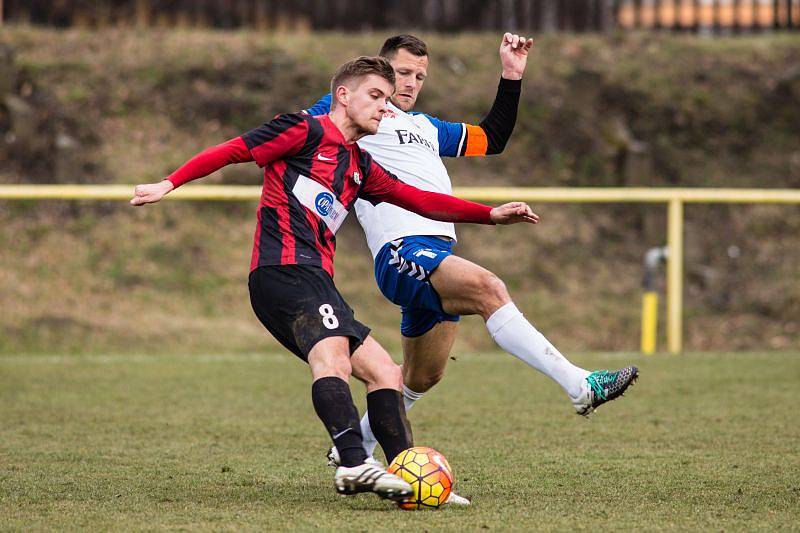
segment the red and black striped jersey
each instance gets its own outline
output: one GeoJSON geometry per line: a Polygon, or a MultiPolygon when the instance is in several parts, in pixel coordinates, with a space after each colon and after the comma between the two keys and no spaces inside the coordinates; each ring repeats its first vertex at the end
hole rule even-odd
{"type": "Polygon", "coordinates": [[[354,143],[346,143],[340,131],[327,115],[314,117],[299,113],[282,115],[242,136],[254,160],[265,169],[251,268],[266,265],[304,264],[322,267],[332,275],[335,246],[335,233],[359,196],[381,198],[395,185],[396,178],[374,163],[371,157],[354,143]]]}
{"type": "Polygon", "coordinates": [[[373,161],[372,157],[354,142],[347,143],[341,132],[328,115],[312,116],[302,113],[282,115],[239,137],[201,152],[167,178],[176,186],[206,175],[230,163],[254,161],[264,169],[264,180],[257,215],[258,219],[251,262],[251,270],[261,266],[298,264],[319,266],[333,276],[333,263],[336,239],[335,235],[358,197],[376,203],[386,201],[437,220],[490,224],[489,207],[449,196],[420,190],[404,183],[373,161]]]}

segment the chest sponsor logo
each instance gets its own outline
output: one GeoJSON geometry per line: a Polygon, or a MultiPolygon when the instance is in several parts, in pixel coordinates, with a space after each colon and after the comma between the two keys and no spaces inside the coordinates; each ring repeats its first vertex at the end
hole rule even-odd
{"type": "Polygon", "coordinates": [[[316,209],[319,214],[323,216],[327,216],[330,214],[333,204],[334,199],[333,195],[327,192],[321,192],[316,196],[315,203],[316,209]]]}
{"type": "Polygon", "coordinates": [[[432,142],[427,139],[420,134],[416,134],[405,129],[395,129],[400,145],[413,144],[418,144],[427,148],[435,153],[436,150],[432,142]]]}
{"type": "Polygon", "coordinates": [[[301,204],[313,212],[323,220],[331,232],[335,234],[345,219],[348,213],[344,205],[339,202],[334,194],[323,185],[305,176],[299,175],[292,192],[301,204]]]}

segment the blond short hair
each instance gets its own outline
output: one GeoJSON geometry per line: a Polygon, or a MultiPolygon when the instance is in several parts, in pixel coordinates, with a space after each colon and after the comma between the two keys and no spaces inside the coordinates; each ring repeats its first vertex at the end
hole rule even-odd
{"type": "Polygon", "coordinates": [[[338,87],[343,85],[347,85],[350,81],[373,74],[378,76],[389,82],[394,89],[395,77],[394,69],[386,58],[378,56],[361,56],[345,63],[338,68],[331,81],[331,107],[334,107],[336,102],[335,92],[338,87]]]}

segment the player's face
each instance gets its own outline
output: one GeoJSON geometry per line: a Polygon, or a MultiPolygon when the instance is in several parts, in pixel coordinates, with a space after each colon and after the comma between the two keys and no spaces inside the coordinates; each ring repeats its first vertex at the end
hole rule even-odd
{"type": "Polygon", "coordinates": [[[428,56],[416,56],[401,47],[390,61],[395,73],[396,79],[395,90],[392,101],[397,107],[404,111],[409,111],[413,108],[427,76],[428,60],[428,56]]]}
{"type": "Polygon", "coordinates": [[[390,82],[374,73],[360,79],[360,85],[348,91],[347,114],[352,123],[364,134],[376,134],[382,117],[387,110],[387,103],[392,94],[393,88],[390,82]]]}

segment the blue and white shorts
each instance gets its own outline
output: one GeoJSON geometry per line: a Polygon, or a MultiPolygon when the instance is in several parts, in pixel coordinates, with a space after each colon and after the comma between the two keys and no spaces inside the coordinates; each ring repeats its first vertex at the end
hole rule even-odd
{"type": "Polygon", "coordinates": [[[389,242],[383,246],[375,259],[375,276],[380,290],[390,301],[400,306],[402,311],[401,332],[405,337],[417,337],[427,332],[440,322],[447,321],[459,322],[460,316],[446,313],[442,307],[441,300],[429,280],[430,276],[446,257],[453,254],[452,250],[453,242],[432,236],[413,236],[389,242]]]}

